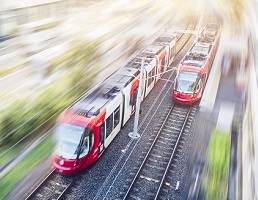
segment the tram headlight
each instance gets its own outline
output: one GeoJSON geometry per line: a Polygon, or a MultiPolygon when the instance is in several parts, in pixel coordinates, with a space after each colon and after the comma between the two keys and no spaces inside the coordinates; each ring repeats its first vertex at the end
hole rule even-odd
{"type": "Polygon", "coordinates": [[[63,165],[64,164],[64,160],[62,158],[59,162],[60,165],[63,165]]]}

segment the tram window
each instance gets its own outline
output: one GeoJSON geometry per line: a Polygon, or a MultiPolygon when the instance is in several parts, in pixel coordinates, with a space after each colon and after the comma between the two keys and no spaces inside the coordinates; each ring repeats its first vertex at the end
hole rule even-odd
{"type": "Polygon", "coordinates": [[[135,105],[135,104],[137,100],[138,87],[134,89],[133,93],[130,97],[130,105],[135,105]]]}
{"type": "Polygon", "coordinates": [[[84,138],[81,150],[80,157],[82,157],[88,154],[89,150],[89,137],[88,136],[84,138]]]}
{"type": "Polygon", "coordinates": [[[133,100],[134,95],[132,93],[130,96],[130,105],[134,105],[134,98],[133,100]]]}
{"type": "Polygon", "coordinates": [[[212,47],[210,44],[208,52],[210,52],[210,51],[212,47]]]}
{"type": "Polygon", "coordinates": [[[138,87],[134,90],[133,97],[133,106],[135,104],[137,100],[138,88],[138,87]]]}
{"type": "Polygon", "coordinates": [[[94,142],[94,135],[91,131],[89,134],[89,135],[84,138],[83,141],[80,153],[80,157],[79,155],[80,158],[88,154],[92,147],[94,142]]]}
{"type": "MultiPolygon", "coordinates": [[[[165,55],[161,60],[160,64],[160,68],[158,72],[159,73],[160,73],[164,72],[165,62],[165,55]]],[[[162,74],[161,75],[162,77],[162,74]]]]}
{"type": "Polygon", "coordinates": [[[152,69],[153,70],[149,72],[148,75],[148,88],[150,85],[154,80],[155,73],[155,69],[156,68],[152,69]]]}
{"type": "Polygon", "coordinates": [[[198,83],[196,87],[195,92],[198,92],[200,88],[200,84],[198,83]]]}
{"type": "Polygon", "coordinates": [[[201,86],[201,81],[200,79],[197,85],[196,84],[195,92],[198,92],[200,90],[201,86]]]}
{"type": "Polygon", "coordinates": [[[170,60],[173,58],[175,50],[173,46],[170,51],[171,52],[170,55],[170,60]]]}
{"type": "Polygon", "coordinates": [[[110,135],[113,129],[113,113],[107,118],[106,123],[106,138],[110,135]]]}
{"type": "Polygon", "coordinates": [[[101,125],[100,129],[101,137],[100,135],[101,139],[101,143],[104,143],[105,133],[105,122],[101,125]]]}
{"type": "Polygon", "coordinates": [[[114,112],[114,128],[119,124],[120,118],[120,104],[119,106],[114,112]]]}
{"type": "MultiPolygon", "coordinates": [[[[165,59],[165,56],[164,56],[161,61],[161,66],[164,70],[165,59]]],[[[162,69],[162,71],[163,71],[163,70],[162,69]]]]}
{"type": "Polygon", "coordinates": [[[93,146],[94,142],[94,134],[92,133],[90,133],[89,138],[89,144],[90,142],[89,146],[89,150],[91,150],[93,146]]]}
{"type": "Polygon", "coordinates": [[[152,77],[151,79],[152,75],[152,71],[151,70],[148,74],[148,88],[152,82],[152,77]]]}
{"type": "Polygon", "coordinates": [[[153,82],[155,78],[155,69],[152,69],[152,77],[151,82],[153,82]]]}

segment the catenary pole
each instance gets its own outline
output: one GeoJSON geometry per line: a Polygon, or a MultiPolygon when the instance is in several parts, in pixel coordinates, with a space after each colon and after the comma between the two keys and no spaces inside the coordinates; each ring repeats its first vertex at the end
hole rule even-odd
{"type": "Polygon", "coordinates": [[[139,135],[137,128],[138,130],[139,114],[140,110],[140,106],[142,95],[141,96],[143,89],[143,78],[144,66],[145,58],[142,58],[141,64],[140,77],[139,83],[139,87],[137,95],[136,107],[135,114],[134,125],[133,132],[131,132],[128,134],[130,138],[136,139],[140,137],[140,133],[139,135]]]}

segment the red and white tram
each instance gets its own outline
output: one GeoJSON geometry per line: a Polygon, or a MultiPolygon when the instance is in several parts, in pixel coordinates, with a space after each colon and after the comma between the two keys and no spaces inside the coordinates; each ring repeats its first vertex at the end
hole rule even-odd
{"type": "Polygon", "coordinates": [[[204,88],[214,59],[219,42],[220,32],[220,26],[215,24],[207,24],[201,34],[188,52],[180,63],[177,68],[177,74],[175,79],[173,93],[172,95],[175,102],[180,104],[189,105],[193,104],[201,99],[204,88]]]}
{"type": "Polygon", "coordinates": [[[162,74],[167,68],[172,61],[177,38],[175,36],[171,36],[170,40],[163,41],[163,44],[156,44],[155,42],[144,49],[134,58],[130,60],[127,64],[112,75],[86,95],[86,97],[72,105],[62,113],[58,119],[55,131],[56,137],[56,149],[53,164],[57,172],[64,174],[72,174],[80,171],[95,162],[105,150],[114,138],[129,119],[134,112],[139,84],[140,71],[142,59],[145,59],[143,77],[144,75],[144,88],[142,100],[146,97],[153,88],[162,74]]]}
{"type": "Polygon", "coordinates": [[[165,50],[167,51],[169,56],[167,62],[168,62],[167,66],[169,66],[171,65],[173,60],[174,60],[174,58],[176,51],[177,36],[175,35],[165,34],[160,36],[151,44],[164,46],[165,50]]]}

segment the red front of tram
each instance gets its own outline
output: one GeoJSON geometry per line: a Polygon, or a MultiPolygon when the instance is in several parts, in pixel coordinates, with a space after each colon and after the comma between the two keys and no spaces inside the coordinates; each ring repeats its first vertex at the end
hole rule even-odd
{"type": "Polygon", "coordinates": [[[98,158],[100,151],[99,147],[100,141],[100,127],[97,125],[103,123],[105,112],[101,113],[97,116],[93,116],[92,118],[87,118],[83,116],[76,114],[71,114],[67,112],[60,116],[55,130],[56,142],[56,148],[53,161],[53,165],[56,171],[62,174],[73,174],[78,172],[90,165],[94,163],[98,158]]]}
{"type": "Polygon", "coordinates": [[[191,105],[195,103],[201,99],[204,88],[204,77],[202,73],[200,73],[200,70],[196,68],[186,67],[187,68],[182,68],[178,70],[174,85],[173,93],[172,95],[175,102],[179,104],[186,105],[191,105]]]}

